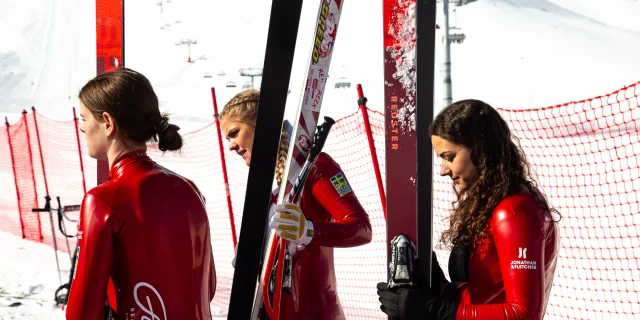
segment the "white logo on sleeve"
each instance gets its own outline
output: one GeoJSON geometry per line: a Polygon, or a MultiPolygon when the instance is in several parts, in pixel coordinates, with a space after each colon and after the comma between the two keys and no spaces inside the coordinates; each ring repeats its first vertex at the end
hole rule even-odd
{"type": "MultiPolygon", "coordinates": [[[[139,282],[134,288],[133,292],[136,303],[147,315],[143,315],[139,320],[165,320],[167,319],[165,306],[161,297],[158,291],[154,287],[147,283],[143,282],[139,282]],[[164,318],[161,318],[157,315],[154,312],[149,296],[145,296],[148,308],[143,305],[139,300],[137,291],[142,286],[146,287],[153,291],[160,302],[164,316],[164,318]]],[[[134,311],[132,307],[132,312],[134,311]]]]}
{"type": "Polygon", "coordinates": [[[524,248],[520,247],[519,250],[519,254],[518,258],[521,259],[526,259],[526,254],[527,248],[524,248]]]}
{"type": "Polygon", "coordinates": [[[532,260],[527,260],[527,248],[519,247],[519,250],[518,259],[514,260],[512,260],[511,265],[511,269],[524,269],[535,270],[537,267],[537,262],[532,260]]]}

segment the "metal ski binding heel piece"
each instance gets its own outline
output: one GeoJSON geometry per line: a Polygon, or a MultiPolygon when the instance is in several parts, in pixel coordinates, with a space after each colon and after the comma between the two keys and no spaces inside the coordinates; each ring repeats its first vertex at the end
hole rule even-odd
{"type": "Polygon", "coordinates": [[[402,287],[416,287],[415,271],[416,251],[414,245],[409,238],[402,234],[400,234],[393,238],[391,246],[391,261],[389,266],[390,274],[388,285],[389,288],[402,287]]]}

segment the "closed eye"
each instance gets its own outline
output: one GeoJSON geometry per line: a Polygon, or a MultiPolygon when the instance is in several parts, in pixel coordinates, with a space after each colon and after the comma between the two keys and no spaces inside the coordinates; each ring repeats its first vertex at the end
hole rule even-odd
{"type": "Polygon", "coordinates": [[[226,136],[227,141],[230,141],[231,138],[235,138],[238,135],[239,129],[235,128],[229,131],[226,136]]]}

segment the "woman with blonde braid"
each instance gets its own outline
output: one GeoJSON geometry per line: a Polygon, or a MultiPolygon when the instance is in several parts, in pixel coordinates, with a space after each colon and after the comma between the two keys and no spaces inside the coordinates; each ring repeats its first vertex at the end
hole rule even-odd
{"type": "MultiPolygon", "coordinates": [[[[369,243],[372,237],[372,233],[369,217],[357,199],[339,165],[327,153],[320,153],[309,175],[299,204],[275,204],[279,189],[273,191],[272,215],[269,225],[278,236],[284,236],[297,247],[297,251],[292,251],[292,295],[283,292],[281,306],[281,319],[345,319],[337,293],[337,286],[334,268],[333,247],[355,247],[369,243]],[[286,222],[294,216],[297,221],[286,222]],[[290,238],[292,232],[296,234],[295,238],[290,238]]],[[[250,165],[259,96],[259,90],[249,89],[238,94],[229,101],[219,116],[222,130],[230,144],[230,149],[243,158],[246,164],[250,165]]],[[[282,139],[278,157],[276,173],[278,186],[284,177],[284,168],[287,158],[286,139],[282,139]]]]}

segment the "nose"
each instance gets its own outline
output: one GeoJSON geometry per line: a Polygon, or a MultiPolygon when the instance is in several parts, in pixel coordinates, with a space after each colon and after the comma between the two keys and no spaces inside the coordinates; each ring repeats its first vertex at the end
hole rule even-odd
{"type": "Polygon", "coordinates": [[[443,176],[447,176],[451,174],[451,171],[449,167],[443,163],[441,166],[440,175],[443,176]]]}
{"type": "Polygon", "coordinates": [[[237,143],[234,142],[236,141],[231,141],[229,146],[229,150],[232,151],[238,150],[239,147],[237,143]]]}

